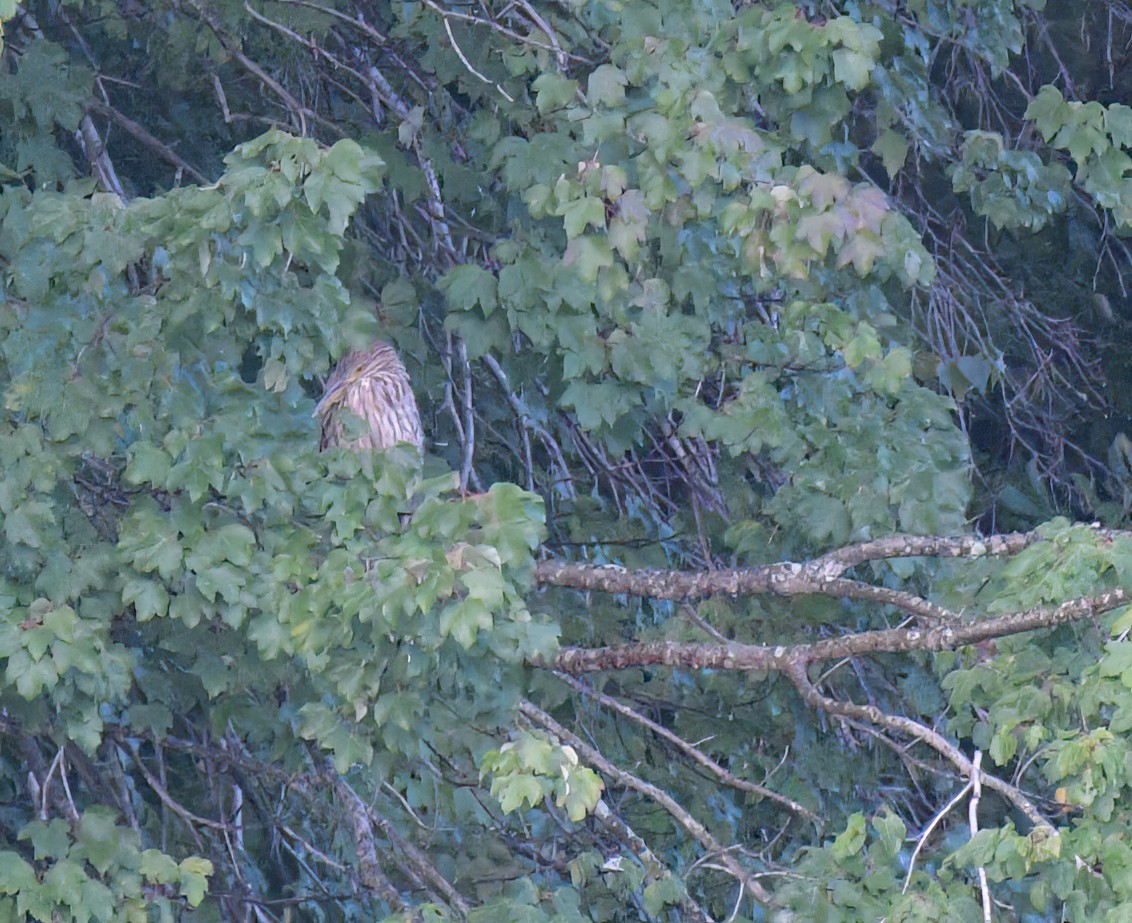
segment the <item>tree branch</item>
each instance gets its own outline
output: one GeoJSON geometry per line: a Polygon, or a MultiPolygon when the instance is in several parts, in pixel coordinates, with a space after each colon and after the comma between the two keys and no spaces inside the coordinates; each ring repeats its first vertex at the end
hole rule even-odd
{"type": "Polygon", "coordinates": [[[592,698],[600,704],[641,725],[671,744],[717,777],[726,785],[776,802],[811,821],[820,828],[823,822],[817,815],[800,804],[761,785],[739,778],[713,760],[698,748],[693,746],[671,731],[610,696],[589,687],[575,678],[561,672],[555,672],[556,676],[576,690],[584,697],[592,698]]]}
{"type": "Polygon", "coordinates": [[[337,773],[331,772],[330,779],[352,831],[359,863],[359,872],[362,883],[396,911],[405,911],[406,904],[385,874],[378,858],[369,809],[352,787],[345,783],[337,773]]]}
{"type": "Polygon", "coordinates": [[[1043,606],[977,622],[954,623],[926,628],[901,628],[864,632],[810,644],[769,646],[738,643],[719,644],[666,642],[641,642],[602,648],[564,648],[548,661],[538,661],[536,665],[575,674],[650,665],[662,665],[695,669],[784,672],[797,662],[806,664],[873,653],[892,653],[951,650],[988,640],[1069,623],[1110,611],[1132,601],[1132,594],[1120,588],[1094,596],[1074,599],[1055,607],[1043,606]]]}
{"type": "Polygon", "coordinates": [[[141,143],[155,151],[162,159],[200,184],[207,184],[209,181],[207,177],[182,158],[168,146],[151,134],[142,126],[111,106],[94,101],[89,101],[86,106],[87,110],[95,112],[108,118],[141,143]]]}
{"type": "Polygon", "coordinates": [[[717,840],[708,830],[665,791],[616,766],[597,750],[560,725],[547,712],[524,700],[519,706],[520,712],[532,722],[548,731],[573,748],[583,758],[619,787],[631,789],[648,798],[664,808],[684,830],[720,861],[724,868],[748,889],[761,904],[770,905],[771,896],[747,869],[738,862],[732,853],[717,840]]]}
{"type": "MultiPolygon", "coordinates": [[[[535,578],[539,584],[661,599],[685,600],[715,595],[758,595],[770,593],[782,596],[816,594],[855,599],[875,598],[878,588],[847,580],[838,582],[845,571],[865,562],[913,557],[957,558],[961,557],[1010,556],[1049,538],[1037,531],[986,536],[936,537],[898,535],[842,548],[803,563],[783,562],[751,568],[686,572],[659,570],[628,570],[615,565],[599,566],[552,560],[539,562],[535,578]]],[[[955,618],[954,614],[909,594],[884,590],[888,597],[882,600],[912,613],[934,619],[955,618]]],[[[1092,528],[1095,535],[1104,540],[1132,537],[1132,532],[1092,528]]]]}
{"type": "MultiPolygon", "coordinates": [[[[824,696],[809,680],[804,662],[798,660],[789,664],[785,671],[806,703],[817,709],[833,715],[856,719],[903,733],[926,744],[950,762],[966,777],[970,778],[976,770],[972,761],[941,734],[913,720],[900,716],[887,714],[875,706],[865,706],[842,702],[824,696]]],[[[1036,826],[1044,828],[1050,833],[1056,835],[1057,829],[1044,818],[1034,803],[1017,788],[994,776],[980,771],[979,777],[984,785],[1000,793],[1036,826]]]]}
{"type": "Polygon", "coordinates": [[[326,119],[313,110],[302,104],[281,84],[267,73],[263,68],[243,52],[234,38],[228,34],[216,16],[206,9],[199,0],[185,0],[186,4],[194,11],[198,19],[211,30],[225,50],[246,70],[254,76],[273,92],[290,111],[293,119],[293,125],[302,136],[307,136],[308,120],[321,126],[336,136],[344,136],[342,129],[335,123],[326,119]]]}

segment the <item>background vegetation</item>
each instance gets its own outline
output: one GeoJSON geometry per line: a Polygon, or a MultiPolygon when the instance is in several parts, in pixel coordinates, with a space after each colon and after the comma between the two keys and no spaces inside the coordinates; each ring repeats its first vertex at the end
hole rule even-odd
{"type": "Polygon", "coordinates": [[[1132,215],[1132,11],[1120,1],[933,0],[736,4],[714,0],[518,0],[469,3],[300,0],[0,1],[4,27],[0,101],[0,390],[0,918],[78,920],[1126,920],[1132,898],[1128,732],[1132,724],[1132,582],[1129,303],[1132,215]],[[320,452],[312,411],[332,362],[379,335],[397,344],[413,377],[428,436],[428,457],[320,452]]]}

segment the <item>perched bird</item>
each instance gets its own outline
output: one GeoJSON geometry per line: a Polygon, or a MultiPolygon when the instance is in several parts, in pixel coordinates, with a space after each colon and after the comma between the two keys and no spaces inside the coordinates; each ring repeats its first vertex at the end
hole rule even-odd
{"type": "Polygon", "coordinates": [[[321,424],[320,448],[340,446],[357,451],[388,448],[399,443],[410,443],[423,452],[423,435],[420,417],[407,370],[392,346],[382,341],[377,341],[368,349],[350,353],[340,361],[326,383],[324,394],[314,411],[321,424]],[[353,440],[346,424],[344,410],[359,418],[369,430],[353,440]]]}

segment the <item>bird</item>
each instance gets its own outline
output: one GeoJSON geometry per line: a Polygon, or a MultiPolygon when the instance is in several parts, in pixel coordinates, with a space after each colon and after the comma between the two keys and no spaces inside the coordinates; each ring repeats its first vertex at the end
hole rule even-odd
{"type": "Polygon", "coordinates": [[[407,370],[394,348],[387,342],[378,339],[368,349],[351,352],[340,361],[326,382],[324,393],[314,412],[321,425],[320,449],[343,446],[356,452],[386,449],[401,443],[412,444],[423,454],[424,439],[420,416],[407,370]],[[353,414],[365,424],[366,430],[356,437],[346,423],[346,413],[353,414]]]}

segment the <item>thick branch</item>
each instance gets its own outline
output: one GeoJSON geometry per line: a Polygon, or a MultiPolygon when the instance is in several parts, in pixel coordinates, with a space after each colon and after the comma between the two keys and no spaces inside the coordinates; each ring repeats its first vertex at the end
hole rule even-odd
{"type": "Polygon", "coordinates": [[[649,665],[662,665],[692,669],[715,669],[739,671],[785,671],[797,662],[806,664],[872,653],[892,653],[951,650],[988,640],[1039,629],[1049,628],[1095,616],[1128,603],[1132,598],[1128,591],[1116,589],[1099,595],[1072,600],[1055,607],[1041,607],[972,623],[950,623],[923,629],[889,629],[862,633],[802,645],[688,644],[673,642],[642,642],[595,649],[565,648],[550,660],[539,665],[575,675],[584,673],[649,665]]]}
{"type": "MultiPolygon", "coordinates": [[[[753,568],[706,571],[628,570],[622,567],[576,564],[559,560],[540,561],[535,575],[539,584],[663,599],[685,600],[717,595],[757,595],[771,593],[782,596],[818,594],[844,598],[873,598],[878,589],[860,583],[839,579],[848,568],[871,561],[913,557],[955,558],[1012,555],[1049,538],[1036,531],[987,536],[929,537],[898,535],[842,548],[804,563],[782,562],[753,568]]],[[[936,619],[952,617],[948,612],[909,594],[887,591],[885,601],[912,613],[936,619]]],[[[1132,532],[1093,529],[1103,539],[1132,538],[1132,532]]]]}
{"type": "Polygon", "coordinates": [[[959,615],[910,593],[837,577],[844,568],[822,559],[803,565],[789,562],[748,569],[706,570],[684,572],[657,570],[627,570],[618,566],[576,564],[555,560],[540,562],[535,576],[539,583],[582,590],[640,596],[657,599],[687,600],[717,595],[746,596],[772,594],[784,597],[815,595],[875,602],[894,606],[911,615],[936,623],[958,621],[959,615]]]}

